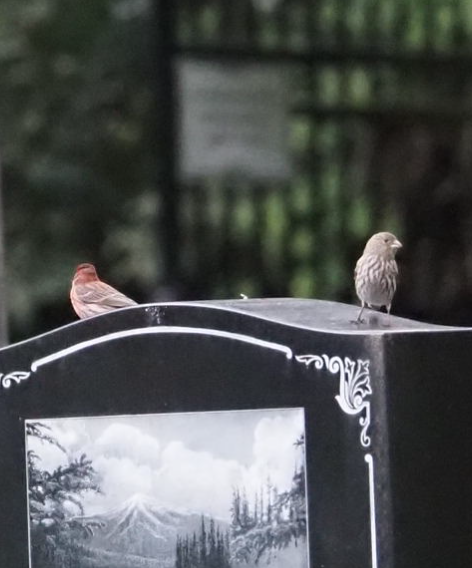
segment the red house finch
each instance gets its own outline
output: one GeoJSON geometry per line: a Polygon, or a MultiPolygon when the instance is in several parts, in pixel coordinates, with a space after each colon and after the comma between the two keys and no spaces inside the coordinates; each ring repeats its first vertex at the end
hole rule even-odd
{"type": "Polygon", "coordinates": [[[82,319],[114,310],[120,308],[129,306],[138,305],[134,301],[99,279],[95,267],[91,264],[80,264],[76,269],[72,282],[70,293],[70,299],[73,307],[78,316],[82,319]]]}
{"type": "Polygon", "coordinates": [[[390,315],[391,304],[396,288],[396,278],[398,274],[398,268],[395,259],[396,250],[403,246],[393,234],[386,232],[381,232],[374,235],[368,240],[362,255],[357,262],[354,273],[356,293],[361,301],[362,306],[356,322],[362,322],[361,316],[366,305],[370,307],[379,307],[386,306],[387,311],[390,315]]]}

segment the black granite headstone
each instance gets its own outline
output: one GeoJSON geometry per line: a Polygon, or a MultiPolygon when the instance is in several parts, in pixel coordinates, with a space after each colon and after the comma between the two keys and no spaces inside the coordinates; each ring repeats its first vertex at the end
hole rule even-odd
{"type": "Polygon", "coordinates": [[[429,325],[371,314],[367,324],[354,325],[357,308],[328,302],[288,299],[267,299],[138,306],[73,324],[0,351],[0,568],[109,567],[181,568],[197,553],[201,566],[271,566],[281,568],[466,568],[472,562],[471,441],[472,387],[468,370],[472,362],[472,330],[429,325]]]}

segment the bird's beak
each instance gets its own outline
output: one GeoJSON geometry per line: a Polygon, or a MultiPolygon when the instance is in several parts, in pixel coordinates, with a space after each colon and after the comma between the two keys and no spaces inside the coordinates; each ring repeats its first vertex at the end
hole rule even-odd
{"type": "Polygon", "coordinates": [[[399,249],[402,248],[403,245],[402,244],[399,240],[395,239],[391,246],[395,249],[399,249]]]}

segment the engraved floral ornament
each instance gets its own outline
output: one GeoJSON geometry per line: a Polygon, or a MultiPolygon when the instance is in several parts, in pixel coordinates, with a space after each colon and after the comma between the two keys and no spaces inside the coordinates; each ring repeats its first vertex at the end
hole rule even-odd
{"type": "Polygon", "coordinates": [[[370,446],[371,439],[367,432],[370,425],[370,403],[367,397],[372,394],[370,381],[369,364],[369,360],[360,360],[354,361],[348,357],[341,358],[340,356],[330,357],[325,354],[321,355],[310,355],[297,355],[296,360],[305,364],[308,368],[311,364],[318,370],[325,368],[332,374],[339,374],[339,394],[335,398],[343,411],[350,415],[356,415],[361,414],[359,421],[361,428],[360,442],[366,448],[370,446]]]}

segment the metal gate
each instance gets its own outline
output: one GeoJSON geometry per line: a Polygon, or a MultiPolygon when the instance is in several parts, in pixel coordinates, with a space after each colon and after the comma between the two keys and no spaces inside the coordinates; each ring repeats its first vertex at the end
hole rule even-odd
{"type": "Polygon", "coordinates": [[[471,119],[472,5],[462,0],[403,0],[395,2],[368,0],[247,0],[161,0],[158,5],[160,47],[159,60],[169,87],[161,90],[161,143],[168,161],[161,180],[164,190],[163,228],[168,281],[180,286],[180,298],[254,296],[306,296],[343,300],[352,300],[352,268],[367,236],[379,229],[398,231],[409,245],[403,259],[403,276],[396,311],[433,319],[454,304],[471,282],[465,273],[461,285],[450,285],[450,275],[466,270],[464,260],[469,252],[470,192],[467,177],[470,173],[471,119]],[[192,184],[177,182],[174,63],[180,56],[216,61],[262,61],[291,66],[293,76],[290,148],[295,171],[289,183],[267,183],[230,179],[208,179],[192,184]],[[439,244],[448,259],[447,263],[427,269],[439,244]],[[443,236],[457,243],[462,254],[453,258],[443,236]]]}

